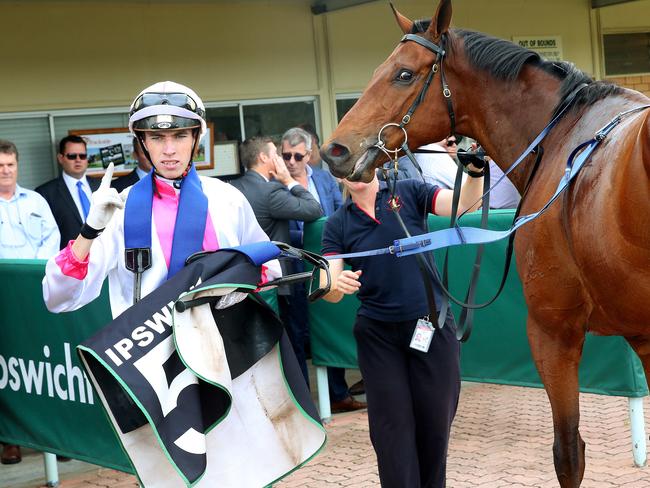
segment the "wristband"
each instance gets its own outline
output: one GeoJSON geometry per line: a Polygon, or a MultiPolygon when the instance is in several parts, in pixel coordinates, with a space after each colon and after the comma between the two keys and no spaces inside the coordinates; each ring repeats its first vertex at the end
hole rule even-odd
{"type": "Polygon", "coordinates": [[[84,223],[81,227],[80,231],[80,235],[85,238],[91,240],[97,238],[104,230],[104,228],[100,229],[96,229],[92,227],[91,227],[86,223],[84,223]]]}
{"type": "Polygon", "coordinates": [[[476,178],[480,178],[484,176],[484,171],[475,171],[467,169],[466,170],[466,171],[469,177],[476,178]]]}

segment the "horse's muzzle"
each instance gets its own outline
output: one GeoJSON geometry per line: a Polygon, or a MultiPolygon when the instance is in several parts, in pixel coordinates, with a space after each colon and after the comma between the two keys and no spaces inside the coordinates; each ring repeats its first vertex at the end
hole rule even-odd
{"type": "Polygon", "coordinates": [[[334,142],[322,146],[321,151],[321,158],[327,163],[332,174],[337,177],[342,178],[346,178],[352,172],[353,168],[350,161],[350,150],[344,145],[334,142]]]}
{"type": "Polygon", "coordinates": [[[351,153],[347,146],[334,142],[324,146],[321,150],[321,157],[329,166],[331,173],[340,178],[346,178],[351,181],[364,181],[369,182],[372,178],[374,174],[374,170],[379,164],[380,150],[375,146],[371,146],[360,155],[356,155],[351,153]]]}

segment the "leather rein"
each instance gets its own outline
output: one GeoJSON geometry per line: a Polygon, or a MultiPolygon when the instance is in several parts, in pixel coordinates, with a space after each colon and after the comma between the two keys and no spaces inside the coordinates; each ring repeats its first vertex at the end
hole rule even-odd
{"type": "MultiPolygon", "coordinates": [[[[399,123],[387,123],[379,131],[375,146],[386,154],[394,163],[394,172],[392,180],[388,174],[386,178],[391,194],[391,208],[406,236],[410,239],[411,235],[399,214],[399,204],[395,193],[398,165],[397,161],[400,151],[405,153],[416,168],[422,177],[422,170],[409,147],[406,127],[410,122],[415,112],[425,99],[436,73],[440,72],[442,94],[446,103],[450,124],[450,134],[455,134],[456,120],[451,91],[446,79],[443,62],[446,55],[445,42],[446,38],[443,34],[441,46],[418,35],[410,33],[403,36],[399,43],[414,42],[434,53],[436,57],[420,91],[399,123]],[[395,127],[403,131],[404,140],[401,146],[389,150],[382,138],[382,132],[390,127],[395,127]]],[[[420,254],[416,256],[426,291],[431,313],[438,316],[437,327],[442,328],[446,322],[450,300],[462,308],[457,329],[457,339],[465,343],[471,333],[474,310],[486,307],[497,299],[504,287],[509,271],[513,249],[514,232],[509,239],[503,273],[499,288],[493,297],[489,301],[480,304],[474,303],[484,249],[484,245],[478,245],[469,284],[464,301],[455,298],[449,290],[448,275],[448,252],[445,252],[442,278],[434,266],[420,254]],[[437,282],[445,297],[438,313],[431,283],[431,278],[437,282]]],[[[525,157],[534,152],[538,154],[515,215],[516,220],[529,187],[543,154],[541,147],[530,145],[511,167],[505,173],[494,186],[498,185],[525,157]]],[[[467,212],[458,215],[458,210],[463,169],[459,164],[453,191],[451,218],[449,228],[458,227],[458,219],[467,212]]],[[[489,194],[493,187],[490,188],[489,165],[485,164],[482,200],[481,229],[487,229],[489,210],[489,194]]],[[[541,140],[573,101],[578,93],[585,85],[581,85],[568,96],[557,111],[552,121],[537,139],[541,140]]],[[[484,152],[481,150],[464,154],[475,156],[483,156],[484,152]]],[[[428,232],[427,216],[425,214],[423,225],[428,232]]]]}

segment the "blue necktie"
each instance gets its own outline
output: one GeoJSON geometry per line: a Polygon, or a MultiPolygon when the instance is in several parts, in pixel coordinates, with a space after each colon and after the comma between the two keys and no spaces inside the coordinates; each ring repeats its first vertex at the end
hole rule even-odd
{"type": "Polygon", "coordinates": [[[78,190],[79,197],[83,212],[83,217],[85,221],[88,215],[90,207],[90,202],[83,189],[82,182],[78,181],[76,185],[78,190]]]}

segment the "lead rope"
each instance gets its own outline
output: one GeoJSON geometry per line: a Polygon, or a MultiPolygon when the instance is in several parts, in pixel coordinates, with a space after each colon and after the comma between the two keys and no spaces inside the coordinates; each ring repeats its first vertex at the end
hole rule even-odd
{"type": "MultiPolygon", "coordinates": [[[[431,279],[429,279],[432,268],[427,261],[425,255],[419,253],[415,255],[425,288],[429,309],[429,316],[438,317],[438,311],[431,279]]],[[[390,175],[386,175],[386,181],[388,185],[390,194],[389,206],[396,218],[406,237],[412,237],[408,229],[399,213],[400,207],[399,197],[395,194],[398,172],[398,165],[396,159],[392,179],[390,175]]],[[[428,232],[428,226],[424,229],[428,232]]]]}
{"type": "MultiPolygon", "coordinates": [[[[455,133],[456,118],[451,97],[451,91],[447,83],[443,68],[443,63],[446,52],[444,48],[446,38],[443,34],[440,46],[420,36],[413,34],[405,34],[400,42],[413,41],[436,54],[436,58],[428,75],[419,93],[399,124],[389,123],[383,126],[378,133],[378,140],[375,146],[386,154],[394,163],[394,177],[396,181],[398,168],[398,153],[403,150],[423,177],[421,169],[408,147],[408,135],[405,127],[410,121],[415,111],[424,99],[436,72],[440,71],[442,91],[447,107],[450,123],[450,135],[455,133]],[[387,149],[381,136],[383,131],[389,127],[396,127],[402,130],[404,137],[403,146],[392,149],[387,149]]],[[[448,253],[445,254],[444,279],[441,280],[436,268],[423,259],[417,260],[426,286],[431,286],[428,276],[437,281],[447,299],[443,301],[441,313],[438,317],[438,327],[442,327],[445,322],[450,300],[462,307],[460,327],[456,336],[462,341],[467,340],[471,331],[474,309],[484,307],[496,300],[503,288],[508,274],[512,251],[513,235],[510,237],[503,277],[498,291],[492,299],[484,304],[477,305],[471,303],[475,296],[483,251],[483,243],[478,247],[471,279],[465,302],[460,301],[453,297],[448,289],[448,253]]],[[[511,166],[495,185],[499,183],[536,147],[565,112],[586,84],[581,84],[563,101],[553,115],[551,121],[547,126],[511,166]]],[[[489,165],[485,166],[483,195],[470,208],[480,201],[484,202],[481,223],[482,229],[487,229],[487,217],[489,209],[489,193],[492,189],[489,184],[489,165]]],[[[458,180],[455,184],[450,228],[456,228],[461,242],[465,241],[456,221],[465,214],[467,210],[457,216],[460,185],[458,180]]],[[[395,182],[390,188],[390,178],[386,177],[391,192],[391,207],[408,239],[410,235],[399,214],[399,206],[395,192],[395,182]]],[[[436,310],[435,301],[428,296],[431,310],[436,310]]],[[[425,212],[424,227],[428,232],[427,216],[425,212]]],[[[462,168],[458,168],[457,179],[461,177],[462,168]]],[[[541,153],[537,154],[536,166],[541,158],[541,153]]],[[[536,171],[535,166],[529,182],[536,171]]]]}

